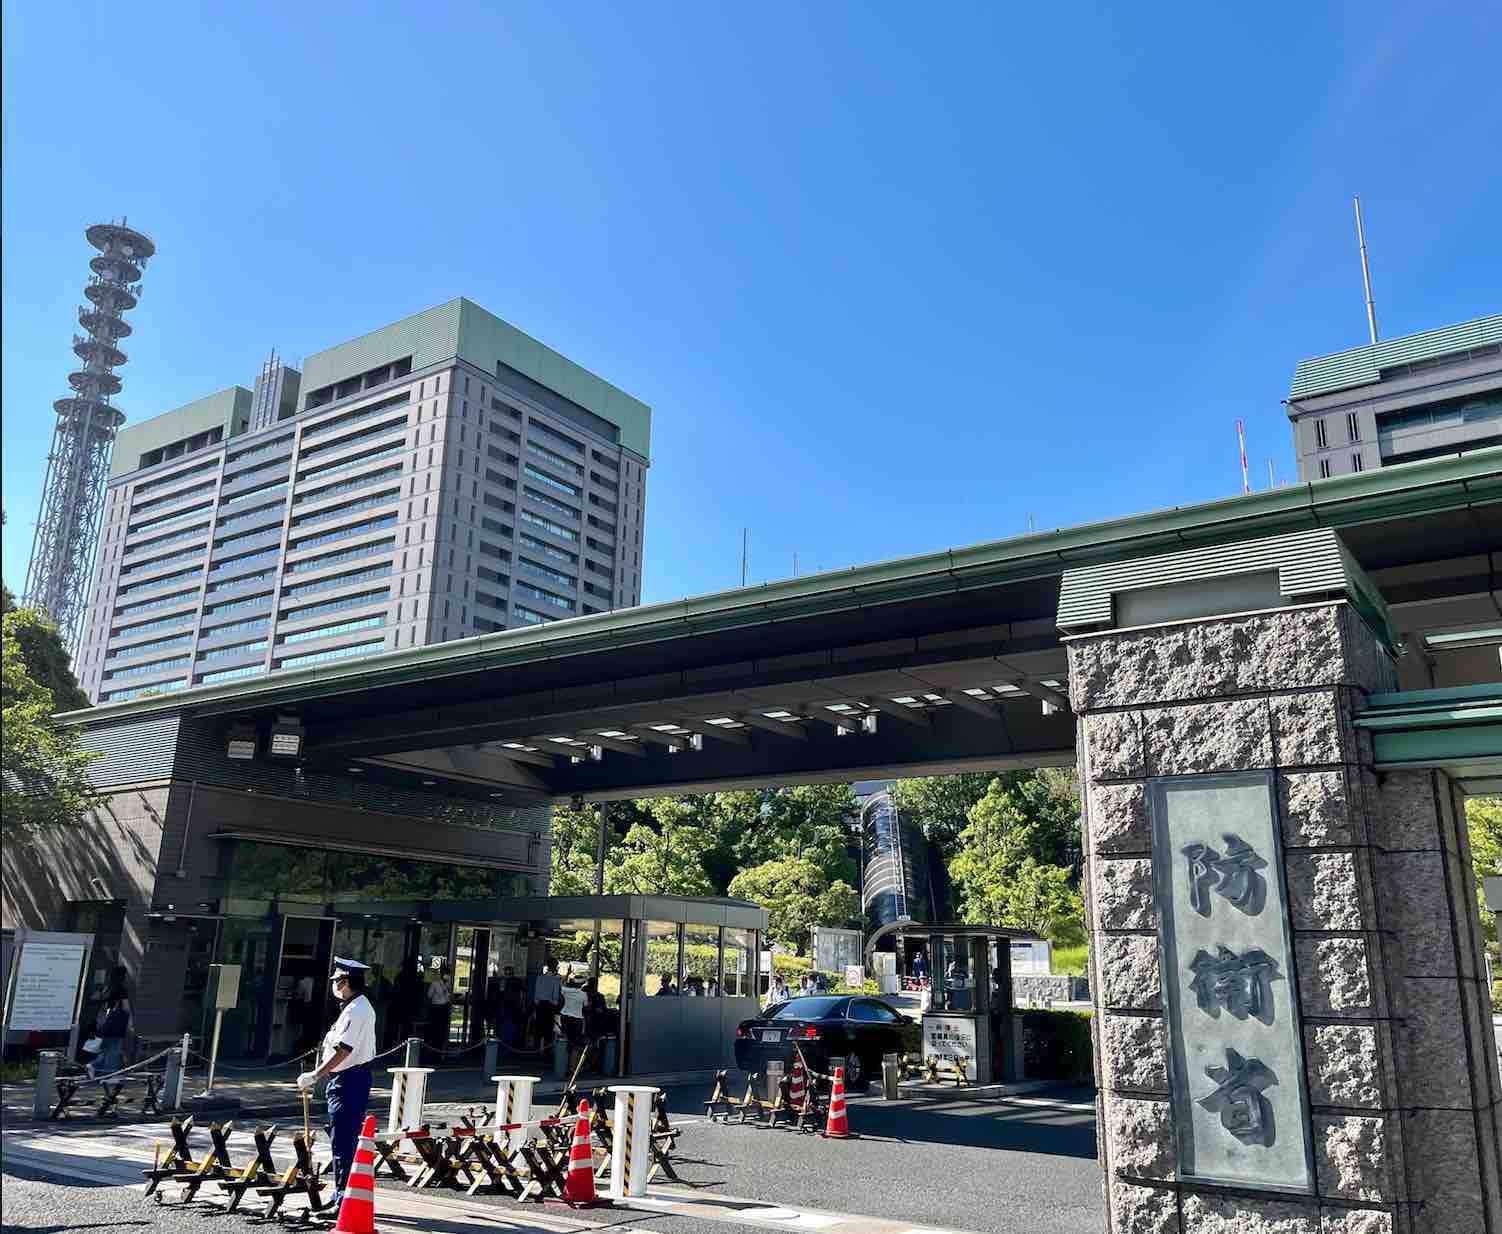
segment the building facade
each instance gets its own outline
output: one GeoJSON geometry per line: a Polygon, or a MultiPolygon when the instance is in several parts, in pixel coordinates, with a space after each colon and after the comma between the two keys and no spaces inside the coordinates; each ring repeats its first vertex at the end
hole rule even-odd
{"type": "Polygon", "coordinates": [[[1300,483],[1502,443],[1502,313],[1299,362],[1285,406],[1293,429],[1300,483]]]}
{"type": "Polygon", "coordinates": [[[115,701],[638,605],[646,479],[650,458],[651,409],[475,305],[458,299],[309,357],[301,371],[268,362],[252,390],[236,386],[123,430],[116,444],[84,636],[74,667],[92,702],[115,701]]]}

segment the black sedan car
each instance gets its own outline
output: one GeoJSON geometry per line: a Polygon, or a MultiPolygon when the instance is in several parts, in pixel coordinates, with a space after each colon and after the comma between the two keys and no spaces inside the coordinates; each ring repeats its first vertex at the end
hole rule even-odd
{"type": "Polygon", "coordinates": [[[744,1021],[736,1029],[735,1054],[737,1065],[743,1071],[765,1073],[768,1061],[781,1061],[789,1075],[795,1058],[801,1053],[806,1066],[829,1075],[834,1065],[844,1065],[846,1088],[860,1088],[879,1074],[883,1054],[922,1053],[922,1032],[920,1024],[877,998],[855,995],[810,995],[769,1006],[761,1017],[744,1021]]]}

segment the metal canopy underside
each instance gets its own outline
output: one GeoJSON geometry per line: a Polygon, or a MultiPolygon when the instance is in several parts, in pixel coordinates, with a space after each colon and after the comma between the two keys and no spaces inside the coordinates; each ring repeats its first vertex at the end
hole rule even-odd
{"type": "Polygon", "coordinates": [[[1058,585],[1065,566],[1136,557],[1199,544],[1228,543],[1305,528],[1333,526],[1391,608],[1394,631],[1411,649],[1401,662],[1407,686],[1465,685],[1498,677],[1496,647],[1426,644],[1425,632],[1498,621],[1502,563],[1502,448],[1192,507],[495,635],[77,713],[87,727],[171,712],[200,717],[225,729],[241,718],[265,726],[285,712],[303,719],[309,767],[409,787],[435,779],[446,793],[520,803],[572,796],[606,799],[767,784],[830,781],[1072,762],[1075,721],[1067,709],[1067,667],[1057,628],[1058,585]]]}

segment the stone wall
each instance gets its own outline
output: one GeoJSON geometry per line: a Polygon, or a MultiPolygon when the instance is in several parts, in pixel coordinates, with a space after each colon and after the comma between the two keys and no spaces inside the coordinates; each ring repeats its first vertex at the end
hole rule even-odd
{"type": "Polygon", "coordinates": [[[1089,978],[1064,975],[1017,975],[1013,977],[1014,1006],[1023,1006],[1053,1002],[1079,1001],[1089,998],[1089,978]]]}
{"type": "Polygon", "coordinates": [[[1466,834],[1458,796],[1441,772],[1374,775],[1369,740],[1351,721],[1365,693],[1394,689],[1393,664],[1350,606],[1334,603],[1083,637],[1069,641],[1072,707],[1080,718],[1079,766],[1083,786],[1100,1143],[1110,1231],[1154,1234],[1276,1230],[1281,1234],[1502,1231],[1497,1068],[1466,834]],[[1153,886],[1148,787],[1151,778],[1258,769],[1275,770],[1294,949],[1317,1189],[1311,1197],[1219,1187],[1178,1178],[1153,886]]]}

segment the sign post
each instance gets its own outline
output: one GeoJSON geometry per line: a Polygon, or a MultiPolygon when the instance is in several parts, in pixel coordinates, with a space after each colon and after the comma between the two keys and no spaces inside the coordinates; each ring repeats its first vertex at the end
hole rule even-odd
{"type": "Polygon", "coordinates": [[[0,1036],[0,1043],[6,1042],[11,1032],[68,1032],[67,1057],[76,1055],[85,982],[94,940],[94,934],[34,931],[22,927],[15,931],[14,953],[4,1008],[3,1032],[0,1036]]]}
{"type": "Polygon", "coordinates": [[[205,1089],[197,1097],[204,1098],[212,1096],[224,1011],[237,1007],[241,968],[240,964],[210,964],[209,991],[215,1012],[214,1028],[205,1089]]]}

